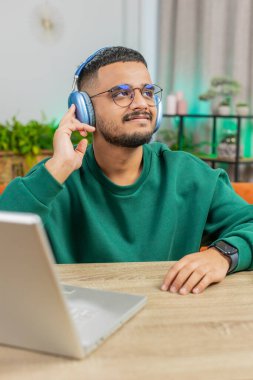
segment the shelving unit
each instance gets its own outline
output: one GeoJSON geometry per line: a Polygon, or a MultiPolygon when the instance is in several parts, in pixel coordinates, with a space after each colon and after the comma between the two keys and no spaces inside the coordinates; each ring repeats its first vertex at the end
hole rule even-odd
{"type": "Polygon", "coordinates": [[[207,118],[212,119],[212,131],[211,154],[203,156],[204,155],[198,155],[198,157],[207,162],[209,162],[214,169],[216,167],[216,163],[223,163],[234,164],[234,181],[239,183],[239,164],[253,164],[253,158],[240,158],[240,143],[241,135],[242,119],[253,119],[253,115],[242,116],[238,115],[227,115],[229,116],[206,114],[201,115],[199,114],[173,115],[167,114],[163,114],[163,118],[179,118],[178,139],[178,146],[181,151],[183,147],[184,125],[185,118],[207,118]],[[216,151],[217,143],[217,119],[232,119],[236,120],[236,153],[234,159],[228,158],[219,158],[216,151]]]}

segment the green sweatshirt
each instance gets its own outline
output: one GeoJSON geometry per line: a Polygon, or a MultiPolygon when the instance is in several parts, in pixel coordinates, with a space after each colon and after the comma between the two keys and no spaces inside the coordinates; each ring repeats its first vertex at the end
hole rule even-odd
{"type": "Polygon", "coordinates": [[[143,145],[143,167],[141,175],[134,184],[127,186],[119,186],[111,182],[100,169],[95,160],[92,145],[88,147],[81,168],[71,174],[63,185],[59,184],[46,169],[43,162],[34,167],[27,176],[13,180],[0,198],[0,210],[6,210],[31,212],[40,215],[52,245],[56,261],[61,263],[177,260],[190,253],[197,252],[202,244],[206,245],[217,240],[224,240],[239,249],[239,261],[236,271],[252,268],[253,226],[253,206],[249,205],[235,193],[225,172],[221,169],[213,170],[205,163],[188,153],[170,151],[167,146],[159,143],[143,145]]]}

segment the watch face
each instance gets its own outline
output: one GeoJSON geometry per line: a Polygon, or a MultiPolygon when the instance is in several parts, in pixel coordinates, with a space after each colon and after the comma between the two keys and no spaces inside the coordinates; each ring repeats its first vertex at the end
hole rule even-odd
{"type": "Polygon", "coordinates": [[[225,254],[230,255],[232,255],[238,252],[238,250],[234,247],[223,241],[220,241],[216,243],[215,246],[219,249],[225,254]]]}

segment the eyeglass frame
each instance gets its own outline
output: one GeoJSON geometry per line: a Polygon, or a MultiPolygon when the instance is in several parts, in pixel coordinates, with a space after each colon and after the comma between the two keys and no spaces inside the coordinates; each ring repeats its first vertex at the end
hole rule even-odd
{"type": "MultiPolygon", "coordinates": [[[[149,83],[145,83],[142,88],[138,87],[135,88],[131,88],[131,86],[127,84],[120,84],[115,86],[110,89],[94,95],[90,96],[90,99],[106,93],[112,93],[113,90],[120,86],[125,85],[129,86],[129,90],[130,88],[133,94],[134,94],[132,99],[130,103],[128,105],[124,106],[122,106],[116,103],[113,97],[111,96],[112,99],[115,104],[120,107],[123,108],[129,107],[133,102],[135,98],[135,90],[139,89],[141,94],[143,97],[142,92],[145,87],[145,86],[150,85],[158,87],[160,89],[159,93],[161,93],[161,97],[156,96],[159,98],[159,102],[158,103],[153,105],[149,105],[150,107],[154,107],[161,102],[163,89],[159,86],[155,84],[149,83]]],[[[155,96],[155,93],[154,94],[155,96]]]]}

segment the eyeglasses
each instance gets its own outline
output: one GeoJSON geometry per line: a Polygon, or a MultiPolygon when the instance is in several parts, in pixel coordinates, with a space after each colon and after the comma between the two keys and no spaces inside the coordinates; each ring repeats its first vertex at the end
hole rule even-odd
{"type": "Polygon", "coordinates": [[[146,84],[141,88],[133,88],[127,84],[120,84],[108,90],[94,95],[89,98],[93,98],[97,96],[102,94],[109,93],[111,97],[115,104],[121,107],[128,107],[133,101],[135,97],[135,90],[139,90],[142,96],[145,100],[149,106],[157,106],[160,102],[162,98],[162,91],[164,90],[157,85],[153,84],[146,84]]]}

